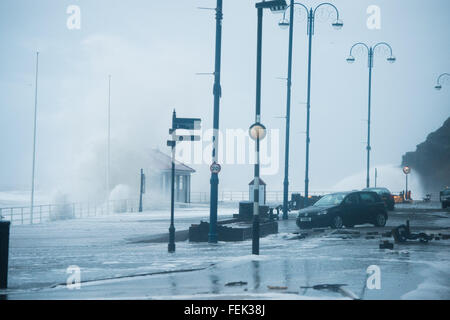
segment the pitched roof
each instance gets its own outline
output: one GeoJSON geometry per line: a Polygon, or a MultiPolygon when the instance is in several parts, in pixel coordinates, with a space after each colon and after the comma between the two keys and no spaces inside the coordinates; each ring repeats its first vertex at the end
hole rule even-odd
{"type": "MultiPolygon", "coordinates": [[[[262,185],[266,185],[266,184],[260,177],[259,180],[259,185],[261,186],[262,185]]],[[[249,186],[252,185],[254,185],[255,180],[253,179],[249,184],[249,186]]]]}
{"type": "MultiPolygon", "coordinates": [[[[172,162],[171,156],[167,155],[156,149],[153,149],[150,154],[151,169],[153,169],[157,171],[167,171],[171,170],[172,162]]],[[[175,161],[175,169],[177,172],[190,173],[194,173],[195,171],[194,169],[176,160],[175,161]]]]}

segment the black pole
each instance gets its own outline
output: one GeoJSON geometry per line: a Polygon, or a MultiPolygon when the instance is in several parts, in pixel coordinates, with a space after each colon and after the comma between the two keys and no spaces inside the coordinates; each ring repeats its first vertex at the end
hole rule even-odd
{"type": "Polygon", "coordinates": [[[0,221],[0,289],[6,289],[8,281],[8,266],[9,246],[9,241],[10,221],[0,221]]]}
{"type": "Polygon", "coordinates": [[[141,169],[140,174],[140,190],[139,207],[139,212],[142,212],[143,210],[143,190],[144,178],[143,169],[141,169]]]}
{"type": "Polygon", "coordinates": [[[310,9],[308,20],[308,33],[309,37],[308,54],[308,77],[307,100],[307,117],[306,140],[306,151],[305,174],[305,190],[304,203],[304,207],[308,207],[309,198],[308,200],[309,194],[309,156],[310,134],[310,118],[311,96],[311,68],[312,46],[312,38],[314,31],[314,14],[312,9],[310,9]]]}
{"type": "MultiPolygon", "coordinates": [[[[174,191],[175,169],[175,147],[176,143],[174,139],[172,139],[173,143],[171,147],[172,147],[172,157],[171,178],[171,220],[169,230],[169,237],[168,252],[173,253],[171,252],[175,252],[175,237],[174,216],[174,191]]],[[[175,126],[175,122],[176,116],[175,109],[173,113],[173,118],[172,127],[174,130],[175,126]]]]}
{"type": "MultiPolygon", "coordinates": [[[[223,0],[217,0],[216,17],[216,41],[215,58],[214,87],[213,91],[214,97],[214,112],[213,127],[214,131],[213,138],[213,142],[212,159],[213,163],[217,163],[218,159],[219,125],[220,100],[221,96],[221,86],[220,82],[221,70],[221,52],[222,30],[222,22],[223,18],[222,7],[223,0]]],[[[211,173],[211,177],[210,182],[211,186],[210,199],[210,227],[208,237],[208,243],[217,243],[218,239],[217,230],[217,217],[218,195],[218,186],[219,182],[218,173],[211,173]]]]}
{"type": "Polygon", "coordinates": [[[294,11],[294,0],[291,0],[290,7],[289,39],[288,60],[288,69],[287,86],[286,127],[285,155],[285,167],[283,188],[283,219],[288,219],[288,208],[289,178],[289,153],[290,131],[290,116],[291,98],[292,76],[292,62],[293,40],[294,11]]]}
{"type": "MultiPolygon", "coordinates": [[[[260,169],[259,160],[259,135],[256,140],[256,161],[254,169],[254,197],[253,218],[252,241],[252,254],[259,255],[259,184],[259,173],[260,169]]],[[[260,124],[261,102],[261,80],[262,58],[262,38],[263,16],[263,8],[257,8],[257,15],[258,19],[257,30],[257,56],[256,79],[256,105],[255,122],[260,124]]]]}

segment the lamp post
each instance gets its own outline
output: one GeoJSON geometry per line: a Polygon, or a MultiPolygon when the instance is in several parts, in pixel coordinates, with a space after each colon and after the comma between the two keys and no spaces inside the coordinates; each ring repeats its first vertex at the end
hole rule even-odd
{"type": "Polygon", "coordinates": [[[353,51],[355,47],[361,46],[367,49],[368,57],[369,78],[368,97],[368,118],[367,141],[367,148],[366,146],[367,154],[366,182],[366,188],[370,188],[370,156],[371,146],[370,142],[371,126],[371,108],[372,86],[372,72],[374,64],[374,53],[377,48],[382,46],[387,47],[390,52],[390,54],[387,60],[389,63],[393,63],[397,60],[393,55],[392,47],[385,42],[381,42],[369,47],[366,43],[358,42],[351,47],[349,57],[346,59],[348,63],[352,63],[356,60],[353,55],[353,51]]]}
{"type": "Polygon", "coordinates": [[[34,114],[34,118],[33,141],[33,149],[32,168],[32,172],[31,193],[30,214],[31,220],[31,224],[33,220],[34,199],[35,183],[35,173],[36,151],[36,142],[37,120],[37,105],[38,99],[37,101],[38,93],[38,82],[39,60],[39,52],[36,52],[36,63],[35,86],[35,97],[34,114]]]}
{"type": "MultiPolygon", "coordinates": [[[[336,29],[340,29],[343,27],[343,23],[339,18],[339,12],[336,6],[330,3],[322,3],[313,8],[309,8],[302,4],[291,0],[291,4],[285,9],[283,18],[279,23],[280,28],[287,28],[289,25],[289,52],[288,71],[288,90],[287,106],[289,112],[286,120],[288,124],[290,120],[291,80],[291,73],[289,71],[292,67],[292,45],[293,39],[292,35],[293,31],[294,6],[297,5],[305,9],[308,17],[307,25],[308,45],[308,74],[307,97],[307,106],[306,151],[305,176],[304,206],[308,206],[309,186],[309,155],[310,133],[310,119],[311,97],[311,73],[312,65],[311,61],[312,55],[312,41],[314,33],[315,18],[318,8],[325,6],[329,6],[335,10],[336,14],[336,20],[331,25],[336,29]],[[290,21],[286,17],[286,12],[289,7],[290,9],[290,21]]],[[[283,218],[286,218],[287,214],[287,201],[288,185],[287,180],[288,170],[285,169],[285,182],[284,193],[283,214],[283,218]]],[[[288,157],[288,140],[289,128],[286,131],[286,151],[287,149],[286,158],[288,157]]],[[[285,159],[285,168],[287,167],[288,159],[285,159]]]]}
{"type": "MultiPolygon", "coordinates": [[[[287,5],[285,0],[274,0],[272,1],[265,1],[256,3],[255,7],[257,8],[257,55],[256,78],[256,88],[255,111],[255,124],[250,127],[250,135],[254,140],[256,137],[256,161],[254,169],[255,180],[254,183],[254,188],[259,191],[259,173],[260,169],[259,158],[259,143],[261,139],[260,133],[264,132],[265,136],[265,127],[260,124],[261,118],[261,80],[262,58],[262,37],[263,15],[263,9],[269,9],[273,12],[282,11],[286,9],[287,5]],[[252,134],[256,134],[256,136],[252,137],[252,134]]],[[[253,233],[252,254],[259,255],[259,192],[257,195],[255,190],[253,217],[253,233]]]]}
{"type": "Polygon", "coordinates": [[[448,73],[444,73],[440,75],[437,80],[437,85],[436,83],[435,89],[439,91],[443,88],[442,87],[441,81],[443,77],[450,77],[450,74],[448,73]]]}
{"type": "MultiPolygon", "coordinates": [[[[220,81],[221,71],[221,52],[222,30],[222,23],[223,15],[222,10],[223,4],[223,0],[217,0],[216,15],[216,37],[215,60],[214,85],[213,93],[214,97],[213,138],[212,161],[213,164],[217,164],[218,160],[219,124],[219,113],[220,109],[221,87],[220,81]]],[[[211,187],[210,198],[210,227],[208,237],[208,243],[217,243],[218,239],[217,232],[217,217],[218,195],[218,185],[219,183],[218,172],[211,171],[211,176],[210,183],[211,187]]]]}
{"type": "Polygon", "coordinates": [[[107,162],[106,183],[106,190],[107,212],[108,214],[110,209],[109,207],[110,201],[109,203],[110,191],[110,168],[111,160],[110,162],[111,148],[111,75],[109,75],[108,78],[108,97],[107,118],[107,162]]]}

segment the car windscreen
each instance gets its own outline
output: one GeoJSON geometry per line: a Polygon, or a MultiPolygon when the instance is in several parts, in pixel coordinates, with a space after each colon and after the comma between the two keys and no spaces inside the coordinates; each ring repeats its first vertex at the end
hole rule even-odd
{"type": "Polygon", "coordinates": [[[384,188],[365,188],[367,189],[363,189],[363,191],[370,191],[375,192],[380,195],[386,194],[390,194],[390,191],[388,189],[384,188]]]}
{"type": "Polygon", "coordinates": [[[339,194],[331,194],[324,196],[313,205],[314,206],[321,207],[325,207],[338,205],[342,202],[346,195],[347,194],[341,193],[337,193],[339,194]]]}

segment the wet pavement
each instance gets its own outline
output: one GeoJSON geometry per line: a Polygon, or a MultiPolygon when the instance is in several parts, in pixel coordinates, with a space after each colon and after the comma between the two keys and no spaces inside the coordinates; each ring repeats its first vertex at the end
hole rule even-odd
{"type": "MultiPolygon", "coordinates": [[[[279,221],[279,233],[261,239],[260,257],[251,255],[251,241],[217,244],[178,242],[175,254],[167,253],[167,243],[140,243],[132,240],[168,232],[168,221],[165,211],[139,214],[126,214],[29,226],[15,226],[12,230],[10,256],[10,289],[1,292],[7,299],[349,299],[348,292],[362,299],[450,299],[450,240],[433,240],[427,244],[415,242],[394,245],[394,250],[378,249],[383,233],[410,220],[412,231],[450,234],[450,213],[429,206],[419,208],[400,206],[391,214],[386,227],[380,228],[365,225],[343,230],[318,230],[300,231],[295,224],[295,214],[291,214],[288,221],[279,221]],[[81,268],[81,288],[70,290],[65,285],[68,275],[65,270],[73,264],[81,268]],[[381,286],[379,290],[366,288],[367,268],[372,265],[379,266],[381,274],[381,286]],[[322,284],[344,284],[344,290],[317,290],[311,287],[322,284]]],[[[200,219],[207,220],[208,208],[179,208],[176,223],[177,230],[186,229],[192,223],[198,223],[200,219]]],[[[224,206],[221,210],[221,220],[230,217],[235,209],[224,206]]]]}

